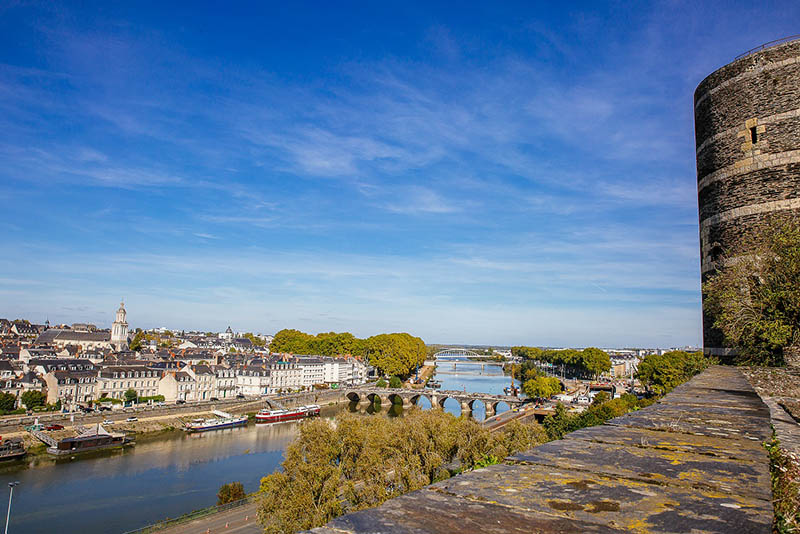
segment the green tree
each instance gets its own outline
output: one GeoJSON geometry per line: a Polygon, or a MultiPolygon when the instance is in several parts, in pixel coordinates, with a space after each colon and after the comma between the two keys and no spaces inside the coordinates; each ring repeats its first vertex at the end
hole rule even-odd
{"type": "Polygon", "coordinates": [[[388,387],[388,384],[384,378],[379,378],[375,385],[378,388],[384,388],[388,387]]]}
{"type": "Polygon", "coordinates": [[[253,345],[257,347],[262,347],[266,346],[266,341],[263,339],[254,335],[253,333],[248,332],[244,334],[244,337],[250,340],[253,345]]]}
{"type": "Polygon", "coordinates": [[[141,330],[137,330],[135,335],[129,346],[130,350],[137,351],[141,350],[143,342],[145,339],[145,333],[141,330]]]}
{"type": "Polygon", "coordinates": [[[595,407],[603,404],[612,399],[608,392],[603,391],[599,391],[594,397],[591,405],[595,407]]]}
{"type": "Polygon", "coordinates": [[[561,383],[557,378],[553,377],[538,376],[525,381],[522,386],[522,390],[528,397],[533,398],[546,399],[562,391],[561,383]]]}
{"type": "Polygon", "coordinates": [[[402,386],[402,380],[397,376],[392,376],[389,382],[389,388],[401,388],[402,386]]]}
{"type": "Polygon", "coordinates": [[[0,393],[0,411],[7,412],[13,411],[16,407],[17,400],[16,396],[10,393],[2,392],[4,393],[0,393]]]}
{"type": "Polygon", "coordinates": [[[661,395],[667,393],[696,374],[700,372],[714,361],[705,357],[701,352],[689,353],[682,351],[672,351],[660,355],[656,354],[647,355],[638,365],[636,376],[645,387],[654,394],[661,395]]]}
{"type": "Polygon", "coordinates": [[[800,218],[796,215],[782,215],[769,218],[764,225],[744,236],[731,250],[727,251],[719,264],[723,267],[703,285],[705,311],[713,320],[713,327],[721,331],[727,344],[737,349],[735,364],[780,365],[784,363],[784,349],[800,346],[800,218]]]}
{"type": "Polygon", "coordinates": [[[243,486],[241,482],[230,482],[222,485],[219,490],[217,496],[218,497],[217,504],[220,505],[241,500],[245,498],[246,494],[243,486]]]}
{"type": "Polygon", "coordinates": [[[603,373],[608,372],[611,368],[611,363],[610,358],[607,353],[597,348],[590,347],[581,351],[581,365],[592,377],[596,378],[603,373]]]}
{"type": "Polygon", "coordinates": [[[138,395],[135,389],[131,388],[128,388],[124,393],[124,397],[126,402],[133,402],[137,400],[138,396],[138,395]]]}
{"type": "Polygon", "coordinates": [[[34,390],[30,390],[22,393],[21,398],[22,403],[30,410],[37,407],[45,406],[46,402],[46,396],[40,391],[34,390]]]}

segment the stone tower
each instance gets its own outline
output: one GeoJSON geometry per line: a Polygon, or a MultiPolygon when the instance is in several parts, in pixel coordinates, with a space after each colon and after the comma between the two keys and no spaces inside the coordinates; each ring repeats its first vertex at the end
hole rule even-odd
{"type": "Polygon", "coordinates": [[[126,311],[124,307],[124,302],[121,302],[118,311],[117,309],[115,320],[112,325],[111,343],[118,351],[127,348],[128,338],[128,324],[126,321],[126,311]]]}
{"type": "MultiPolygon", "coordinates": [[[[796,39],[763,46],[742,56],[711,74],[699,84],[694,95],[694,101],[702,279],[706,281],[718,267],[722,255],[733,246],[742,235],[760,224],[771,214],[788,210],[800,211],[800,40],[796,39]]],[[[703,315],[704,351],[722,357],[732,352],[724,344],[720,333],[711,327],[714,318],[703,315]]]]}

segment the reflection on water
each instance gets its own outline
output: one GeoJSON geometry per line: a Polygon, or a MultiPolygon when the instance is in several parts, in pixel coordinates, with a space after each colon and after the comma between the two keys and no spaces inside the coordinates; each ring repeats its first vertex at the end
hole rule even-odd
{"type": "MultiPolygon", "coordinates": [[[[257,489],[261,477],[277,469],[282,459],[283,451],[297,434],[298,422],[268,425],[255,425],[198,434],[186,434],[178,430],[149,440],[139,440],[136,446],[125,450],[95,453],[94,458],[81,455],[80,460],[60,460],[56,462],[48,458],[5,465],[0,470],[0,488],[6,488],[6,482],[18,480],[21,484],[14,492],[12,516],[9,531],[18,534],[44,532],[43,525],[58,525],[61,532],[79,532],[83,534],[118,533],[214,504],[219,486],[229,481],[241,481],[248,492],[257,489]]],[[[326,409],[322,416],[332,417],[336,409],[326,409]]]]}
{"type": "MultiPolygon", "coordinates": [[[[261,477],[276,470],[282,460],[284,450],[297,434],[299,422],[243,427],[197,434],[175,431],[147,439],[139,439],[135,447],[80,456],[80,460],[40,457],[0,465],[0,488],[5,489],[10,481],[21,481],[14,492],[13,507],[9,531],[15,534],[30,534],[57,530],[65,533],[98,534],[119,533],[215,504],[217,491],[224,482],[241,481],[248,492],[256,490],[261,477]]],[[[440,363],[436,378],[442,382],[442,389],[500,394],[509,381],[497,364],[476,365],[463,362],[440,363]]],[[[401,404],[385,406],[349,404],[350,411],[401,417],[403,413],[401,404]]],[[[450,398],[444,405],[445,411],[460,415],[460,403],[450,398]]],[[[485,407],[477,401],[473,407],[473,416],[480,420],[485,417],[485,407]]],[[[343,407],[323,407],[321,416],[331,418],[343,407]]],[[[424,396],[417,404],[424,409],[430,409],[430,403],[424,396]]],[[[503,403],[497,411],[509,408],[503,403]]]]}

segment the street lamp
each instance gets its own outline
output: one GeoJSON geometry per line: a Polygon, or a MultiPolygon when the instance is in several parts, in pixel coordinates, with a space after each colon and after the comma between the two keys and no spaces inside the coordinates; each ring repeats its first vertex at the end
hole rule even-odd
{"type": "Polygon", "coordinates": [[[10,489],[9,501],[8,508],[6,523],[5,528],[5,534],[8,534],[8,529],[10,517],[11,504],[13,495],[13,488],[21,483],[18,481],[13,482],[9,482],[8,485],[10,489]]]}

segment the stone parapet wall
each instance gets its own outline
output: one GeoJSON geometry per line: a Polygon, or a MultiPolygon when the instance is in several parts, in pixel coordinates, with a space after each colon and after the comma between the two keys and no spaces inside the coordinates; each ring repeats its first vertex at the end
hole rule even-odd
{"type": "Polygon", "coordinates": [[[379,507],[342,516],[325,526],[311,531],[320,534],[373,534],[478,532],[483,534],[536,533],[542,534],[647,532],[652,534],[685,532],[770,534],[773,516],[768,456],[761,443],[771,437],[770,412],[737,368],[713,367],[667,395],[660,403],[597,426],[570,433],[562,440],[551,442],[506,459],[504,463],[462,474],[389,501],[379,507]]]}

